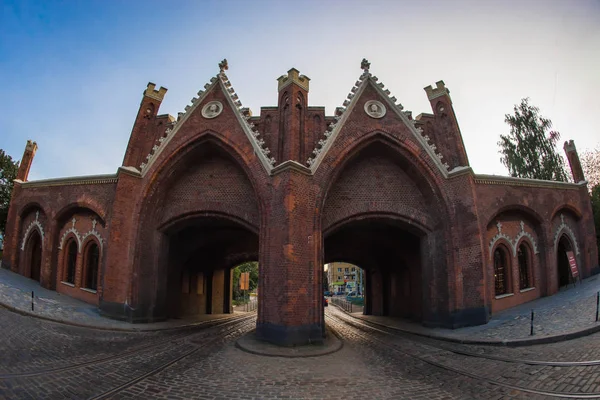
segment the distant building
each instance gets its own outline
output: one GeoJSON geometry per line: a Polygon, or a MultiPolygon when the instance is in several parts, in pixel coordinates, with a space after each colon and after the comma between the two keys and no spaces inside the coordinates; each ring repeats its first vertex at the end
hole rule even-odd
{"type": "Polygon", "coordinates": [[[328,268],[327,273],[329,285],[329,291],[336,293],[342,292],[347,293],[350,291],[346,289],[352,288],[356,289],[359,278],[359,274],[360,268],[351,264],[343,262],[334,262],[327,264],[328,268]]]}

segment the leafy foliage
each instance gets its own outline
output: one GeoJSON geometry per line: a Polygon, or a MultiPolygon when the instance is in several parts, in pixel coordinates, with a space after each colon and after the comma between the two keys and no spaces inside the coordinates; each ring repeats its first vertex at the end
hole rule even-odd
{"type": "Polygon", "coordinates": [[[589,151],[585,151],[582,153],[581,160],[582,167],[585,177],[588,182],[588,187],[592,189],[600,185],[600,145],[596,149],[589,151]]]}
{"type": "Polygon", "coordinates": [[[13,181],[16,177],[18,169],[19,163],[14,160],[0,148],[0,233],[3,237],[4,235],[5,228],[8,215],[8,211],[13,185],[13,181]]]}
{"type": "Polygon", "coordinates": [[[258,262],[248,262],[241,264],[233,269],[233,299],[238,300],[243,298],[243,292],[239,286],[240,277],[242,272],[249,272],[249,291],[252,291],[257,288],[258,284],[258,262]]]}
{"type": "Polygon", "coordinates": [[[514,115],[506,114],[505,121],[510,127],[510,133],[506,135],[501,135],[498,143],[500,147],[501,161],[508,169],[511,176],[516,177],[561,181],[567,181],[568,179],[563,158],[556,152],[556,145],[560,138],[559,132],[550,130],[552,126],[551,120],[541,117],[538,108],[529,104],[529,99],[524,97],[519,105],[514,105],[514,115]]]}

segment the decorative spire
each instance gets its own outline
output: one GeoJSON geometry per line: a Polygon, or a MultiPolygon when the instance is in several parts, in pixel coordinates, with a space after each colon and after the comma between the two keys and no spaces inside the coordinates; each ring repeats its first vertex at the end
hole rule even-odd
{"type": "Polygon", "coordinates": [[[226,70],[228,70],[228,63],[227,59],[223,59],[219,64],[220,73],[222,73],[226,70]]]}
{"type": "Polygon", "coordinates": [[[365,58],[364,57],[361,63],[361,68],[365,73],[369,73],[370,66],[370,62],[365,58]]]}

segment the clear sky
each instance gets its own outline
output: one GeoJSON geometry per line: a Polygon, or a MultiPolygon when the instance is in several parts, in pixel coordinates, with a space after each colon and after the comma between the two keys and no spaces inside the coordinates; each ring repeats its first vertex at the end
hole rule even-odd
{"type": "Polygon", "coordinates": [[[39,146],[29,180],[76,175],[115,173],[121,162],[145,85],[150,81],[169,89],[159,112],[177,115],[218,70],[218,62],[225,57],[229,62],[229,76],[244,105],[258,115],[261,106],[276,105],[277,78],[293,66],[312,79],[308,104],[325,106],[328,114],[341,105],[360,73],[360,61],[365,56],[371,63],[371,71],[414,116],[431,110],[423,88],[442,79],[449,88],[470,161],[475,173],[508,174],[499,161],[498,136],[508,130],[503,118],[522,97],[528,96],[561,134],[563,140],[574,139],[579,151],[596,147],[600,140],[597,122],[600,111],[600,4],[599,0],[536,1],[288,1],[117,1],[105,0],[50,1],[0,0],[0,78],[3,95],[0,99],[0,147],[19,160],[27,139],[36,140],[39,146]]]}

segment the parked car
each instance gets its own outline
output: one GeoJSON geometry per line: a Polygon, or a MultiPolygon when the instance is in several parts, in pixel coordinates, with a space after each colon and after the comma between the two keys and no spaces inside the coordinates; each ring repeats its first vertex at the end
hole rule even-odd
{"type": "Polygon", "coordinates": [[[329,291],[325,291],[324,294],[324,296],[329,297],[331,297],[333,294],[329,291]]]}
{"type": "Polygon", "coordinates": [[[347,295],[347,297],[354,297],[358,294],[355,292],[349,292],[347,295]]]}

